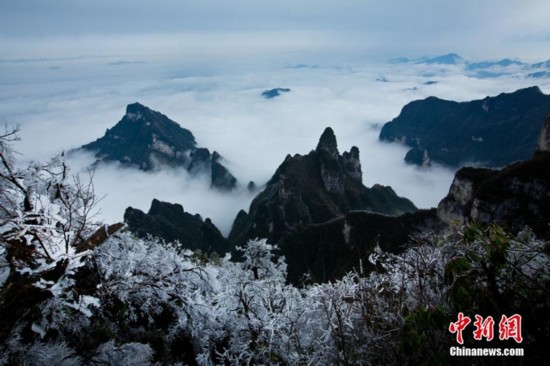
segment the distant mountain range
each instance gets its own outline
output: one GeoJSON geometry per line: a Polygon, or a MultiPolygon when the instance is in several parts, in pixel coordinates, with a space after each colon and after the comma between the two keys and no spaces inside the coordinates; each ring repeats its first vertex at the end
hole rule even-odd
{"type": "Polygon", "coordinates": [[[450,53],[450,54],[443,55],[429,58],[418,61],[418,63],[431,64],[439,64],[454,65],[458,64],[465,63],[464,59],[458,55],[454,53],[450,53]]]}
{"type": "Polygon", "coordinates": [[[406,162],[418,165],[424,165],[435,162],[456,168],[466,164],[474,164],[489,167],[502,167],[515,161],[529,159],[535,147],[545,116],[550,110],[550,96],[545,94],[537,87],[531,87],[511,93],[503,93],[497,96],[466,102],[455,102],[432,97],[412,102],[404,106],[399,116],[384,125],[378,138],[383,141],[394,141],[403,143],[411,148],[405,157],[406,162]]]}
{"type": "Polygon", "coordinates": [[[550,77],[550,60],[530,64],[516,59],[505,58],[500,60],[470,61],[454,53],[450,53],[443,55],[428,57],[416,58],[412,59],[404,57],[397,57],[388,61],[393,64],[409,64],[451,66],[455,66],[462,67],[467,75],[482,78],[486,78],[499,77],[505,75],[521,72],[531,78],[535,78],[550,77]]]}
{"type": "Polygon", "coordinates": [[[93,142],[81,146],[79,150],[94,152],[96,159],[95,165],[105,162],[117,161],[124,165],[147,171],[154,169],[157,165],[166,165],[176,167],[183,167],[193,174],[205,172],[211,175],[211,186],[224,189],[232,189],[236,187],[237,180],[222,163],[224,159],[215,151],[211,154],[209,149],[197,147],[196,141],[192,133],[164,115],[148,108],[138,103],[127,105],[125,116],[112,128],[107,130],[104,136],[93,142]]]}
{"type": "Polygon", "coordinates": [[[527,64],[523,62],[516,60],[512,60],[507,58],[497,61],[485,61],[479,62],[467,63],[466,68],[468,70],[474,70],[491,68],[495,67],[499,67],[520,66],[526,66],[527,64]]]}

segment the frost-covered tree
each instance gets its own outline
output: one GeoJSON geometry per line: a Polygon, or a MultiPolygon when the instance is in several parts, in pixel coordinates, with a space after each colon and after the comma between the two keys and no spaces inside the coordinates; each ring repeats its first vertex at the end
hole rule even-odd
{"type": "Polygon", "coordinates": [[[283,257],[276,258],[273,252],[278,249],[263,240],[250,240],[245,246],[237,249],[242,252],[242,262],[232,263],[228,257],[224,258],[216,277],[217,288],[213,295],[212,308],[218,329],[210,333],[211,340],[205,344],[216,346],[203,353],[203,357],[210,353],[209,362],[251,363],[269,363],[281,358],[283,343],[280,338],[288,337],[286,328],[289,319],[285,316],[293,312],[295,304],[294,298],[299,297],[298,291],[290,286],[285,285],[286,275],[286,264],[283,257]]]}
{"type": "MultiPolygon", "coordinates": [[[[84,184],[78,176],[71,176],[61,155],[44,164],[34,162],[23,169],[16,168],[12,144],[17,140],[17,128],[0,135],[0,261],[1,269],[0,308],[0,341],[19,339],[22,334],[32,334],[41,339],[50,331],[61,334],[79,331],[90,311],[89,307],[95,303],[95,298],[75,292],[75,274],[84,264],[84,259],[91,253],[87,248],[87,240],[99,225],[93,221],[96,200],[91,182],[84,184]]],[[[21,348],[9,346],[12,354],[25,355],[21,348]]],[[[61,335],[55,349],[61,350],[65,348],[61,335]]]]}
{"type": "Polygon", "coordinates": [[[101,308],[103,319],[113,330],[119,342],[130,342],[137,339],[155,342],[157,357],[174,357],[187,362],[195,357],[200,345],[196,330],[200,328],[202,323],[209,322],[210,299],[213,288],[211,268],[197,265],[190,251],[181,251],[178,245],[171,245],[155,239],[138,239],[127,233],[121,233],[113,236],[95,250],[92,259],[97,276],[97,294],[101,301],[101,308]],[[170,352],[176,355],[169,356],[170,352]]]}

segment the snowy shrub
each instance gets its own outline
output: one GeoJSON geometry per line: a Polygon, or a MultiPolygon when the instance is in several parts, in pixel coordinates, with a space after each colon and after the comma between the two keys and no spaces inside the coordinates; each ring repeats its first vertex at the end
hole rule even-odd
{"type": "MultiPolygon", "coordinates": [[[[83,248],[87,239],[98,227],[93,221],[96,200],[91,183],[84,184],[78,176],[70,176],[62,156],[56,157],[46,164],[33,162],[25,169],[16,169],[11,144],[16,138],[17,130],[5,132],[0,138],[0,263],[2,276],[0,298],[0,339],[4,340],[17,329],[23,326],[23,332],[28,332],[43,340],[51,329],[51,336],[63,341],[63,331],[79,332],[96,302],[91,296],[83,296],[75,290],[75,275],[83,265],[90,252],[83,248]]],[[[48,347],[60,352],[64,349],[65,343],[50,342],[35,345],[41,349],[48,347]]]]}

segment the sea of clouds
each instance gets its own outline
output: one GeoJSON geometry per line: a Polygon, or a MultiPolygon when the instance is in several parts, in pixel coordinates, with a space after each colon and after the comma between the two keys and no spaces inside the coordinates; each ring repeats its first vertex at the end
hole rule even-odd
{"type": "MultiPolygon", "coordinates": [[[[101,197],[101,217],[107,222],[120,221],[127,206],[147,211],[153,198],[182,204],[186,211],[208,217],[227,235],[238,210],[248,208],[253,197],[245,188],[251,180],[261,186],[267,182],[287,154],[305,154],[314,149],[323,130],[328,126],[334,128],[340,152],[347,151],[354,145],[360,149],[364,183],[367,187],[377,183],[392,186],[398,194],[409,198],[420,208],[434,207],[446,194],[453,179],[454,171],[435,165],[428,170],[406,165],[403,160],[407,147],[379,142],[378,135],[383,124],[393,119],[408,102],[434,95],[445,99],[465,101],[511,91],[536,84],[521,73],[486,79],[467,76],[461,66],[402,64],[369,61],[359,58],[349,60],[299,57],[292,52],[286,52],[285,57],[266,55],[261,62],[218,56],[163,60],[139,57],[87,56],[68,58],[38,58],[1,60],[0,120],[8,125],[20,125],[22,141],[17,144],[21,166],[32,160],[46,161],[55,154],[75,148],[100,137],[123,117],[127,103],[139,102],[166,115],[194,133],[199,146],[217,151],[226,159],[226,165],[242,184],[238,192],[226,193],[209,188],[208,177],[192,177],[183,170],[162,170],[150,173],[120,167],[116,164],[99,167],[93,177],[96,194],[101,197]],[[293,90],[269,101],[261,96],[263,90],[284,86],[293,90]]],[[[86,168],[94,159],[88,155],[78,155],[70,160],[72,173],[86,174],[86,168]]],[[[550,80],[537,80],[543,92],[550,93],[550,80]]]]}

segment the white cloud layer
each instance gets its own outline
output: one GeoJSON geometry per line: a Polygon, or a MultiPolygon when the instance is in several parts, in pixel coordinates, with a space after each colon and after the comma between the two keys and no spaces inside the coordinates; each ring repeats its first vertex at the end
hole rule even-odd
{"type": "MultiPolygon", "coordinates": [[[[265,183],[288,154],[306,154],[315,147],[324,128],[331,125],[337,136],[340,152],[347,151],[354,145],[360,148],[365,185],[379,183],[392,186],[398,194],[408,197],[420,207],[433,207],[447,192],[454,173],[438,166],[426,171],[407,165],[402,161],[407,148],[394,144],[380,143],[377,138],[382,124],[397,116],[407,102],[433,95],[448,99],[463,101],[511,91],[531,85],[532,81],[517,75],[492,79],[478,79],[465,76],[459,68],[434,66],[350,63],[337,65],[320,63],[309,67],[296,65],[301,59],[285,53],[287,61],[252,64],[212,68],[184,62],[134,62],[139,59],[92,58],[3,63],[0,82],[7,87],[0,91],[0,118],[7,124],[21,124],[23,141],[17,147],[22,153],[21,160],[45,160],[57,152],[74,148],[97,138],[122,118],[127,104],[137,101],[163,113],[194,133],[199,145],[219,152],[226,158],[228,166],[244,187],[250,179],[259,184],[265,183]],[[261,98],[261,92],[272,87],[290,87],[292,91],[272,100],[261,98]],[[438,81],[426,86],[425,81],[438,81]]],[[[192,178],[182,171],[167,171],[151,174],[108,166],[97,170],[94,180],[98,196],[107,195],[101,204],[104,218],[109,222],[120,221],[126,207],[130,206],[147,211],[153,198],[181,203],[187,211],[209,217],[227,234],[238,210],[249,206],[252,197],[244,188],[232,196],[209,189],[206,177],[192,178]]],[[[73,171],[79,171],[91,161],[81,157],[73,161],[73,171]]],[[[542,78],[540,86],[547,94],[550,90],[550,81],[542,78]]]]}

